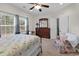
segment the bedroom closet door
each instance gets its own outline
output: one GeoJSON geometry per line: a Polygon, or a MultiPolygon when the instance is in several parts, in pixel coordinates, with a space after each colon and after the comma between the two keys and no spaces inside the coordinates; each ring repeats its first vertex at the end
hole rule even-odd
{"type": "Polygon", "coordinates": [[[67,16],[63,16],[59,18],[59,32],[60,36],[68,32],[69,32],[69,17],[67,16]]]}

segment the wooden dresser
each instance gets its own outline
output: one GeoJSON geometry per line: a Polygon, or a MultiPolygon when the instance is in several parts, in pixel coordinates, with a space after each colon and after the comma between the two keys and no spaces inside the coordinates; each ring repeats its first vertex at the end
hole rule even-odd
{"type": "Polygon", "coordinates": [[[50,38],[50,28],[36,28],[36,35],[42,38],[50,38]]]}
{"type": "Polygon", "coordinates": [[[38,25],[36,29],[36,35],[42,38],[50,38],[50,29],[48,25],[48,18],[41,18],[40,20],[39,18],[39,23],[36,25],[38,25]],[[38,26],[39,26],[39,27],[38,28],[38,26]]]}

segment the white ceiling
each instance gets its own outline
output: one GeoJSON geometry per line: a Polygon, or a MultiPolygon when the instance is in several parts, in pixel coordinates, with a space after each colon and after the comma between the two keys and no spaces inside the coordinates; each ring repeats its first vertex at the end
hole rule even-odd
{"type": "Polygon", "coordinates": [[[50,6],[49,8],[42,8],[42,12],[40,12],[36,9],[33,9],[33,11],[28,10],[34,5],[27,3],[13,3],[10,5],[12,5],[22,10],[26,13],[34,15],[38,15],[39,13],[42,14],[49,14],[54,13],[64,7],[68,6],[70,4],[66,3],[61,5],[62,4],[56,3],[43,3],[41,4],[46,4],[50,6]],[[24,9],[24,7],[25,7],[25,8],[24,9]]]}

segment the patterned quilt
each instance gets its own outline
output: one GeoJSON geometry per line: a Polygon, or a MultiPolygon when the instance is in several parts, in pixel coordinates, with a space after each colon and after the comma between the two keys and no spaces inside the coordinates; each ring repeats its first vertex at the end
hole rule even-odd
{"type": "Polygon", "coordinates": [[[19,34],[15,34],[17,35],[12,35],[12,36],[6,39],[2,38],[0,38],[0,56],[7,56],[20,55],[23,53],[21,52],[28,51],[26,50],[30,49],[30,47],[40,42],[40,38],[37,36],[29,35],[19,34]]]}

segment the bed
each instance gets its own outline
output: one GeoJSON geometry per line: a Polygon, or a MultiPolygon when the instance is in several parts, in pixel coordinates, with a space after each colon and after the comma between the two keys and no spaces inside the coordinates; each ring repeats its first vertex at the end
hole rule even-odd
{"type": "Polygon", "coordinates": [[[41,47],[40,38],[38,36],[32,35],[31,35],[17,34],[16,35],[12,35],[6,39],[7,38],[2,37],[1,39],[0,37],[0,56],[35,56],[39,54],[40,52],[41,54],[42,49],[41,51],[41,47]]]}
{"type": "Polygon", "coordinates": [[[68,53],[79,52],[79,37],[76,35],[72,33],[66,33],[62,35],[61,35],[59,40],[55,40],[58,42],[60,53],[68,53]]]}

